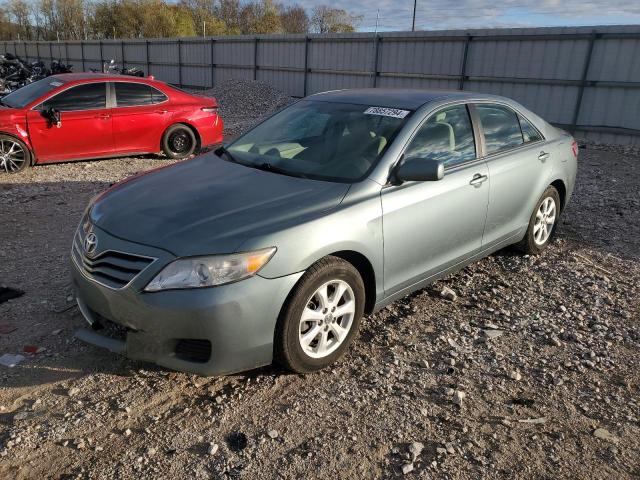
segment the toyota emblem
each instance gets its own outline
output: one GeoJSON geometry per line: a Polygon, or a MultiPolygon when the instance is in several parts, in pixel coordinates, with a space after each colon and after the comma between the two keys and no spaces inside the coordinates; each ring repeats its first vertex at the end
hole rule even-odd
{"type": "Polygon", "coordinates": [[[84,240],[84,250],[86,255],[91,256],[94,254],[97,248],[98,242],[97,236],[93,232],[89,232],[86,236],[84,240]]]}

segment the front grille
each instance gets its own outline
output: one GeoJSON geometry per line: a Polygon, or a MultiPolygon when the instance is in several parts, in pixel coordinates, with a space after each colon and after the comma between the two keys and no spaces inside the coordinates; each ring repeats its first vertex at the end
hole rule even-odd
{"type": "Polygon", "coordinates": [[[209,340],[193,339],[180,339],[177,344],[175,350],[176,357],[186,361],[198,363],[206,363],[211,358],[211,343],[209,340]]]}
{"type": "Polygon", "coordinates": [[[122,288],[130,282],[155,259],[147,257],[117,251],[109,250],[103,252],[92,258],[88,257],[84,252],[80,230],[75,235],[72,251],[72,257],[77,266],[83,271],[86,276],[103,285],[113,289],[117,289],[122,288]]]}

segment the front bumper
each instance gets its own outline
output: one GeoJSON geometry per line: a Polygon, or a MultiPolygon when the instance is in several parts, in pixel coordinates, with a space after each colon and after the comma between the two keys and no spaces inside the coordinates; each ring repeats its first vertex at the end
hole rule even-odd
{"type": "Polygon", "coordinates": [[[170,259],[167,254],[142,245],[121,241],[94,227],[103,245],[116,245],[119,251],[152,256],[159,259],[144,270],[131,283],[120,289],[109,288],[89,278],[74,261],[71,262],[73,281],[80,310],[87,321],[95,327],[107,320],[125,328],[122,336],[114,338],[103,335],[101,330],[81,329],[75,336],[89,343],[123,354],[132,359],[152,362],[163,367],[203,375],[214,375],[232,373],[270,364],[273,356],[273,339],[277,318],[288,294],[303,272],[274,279],[267,279],[257,276],[231,284],[209,288],[144,292],[144,286],[170,259]],[[210,354],[197,360],[184,356],[184,345],[198,345],[209,344],[210,354]]]}

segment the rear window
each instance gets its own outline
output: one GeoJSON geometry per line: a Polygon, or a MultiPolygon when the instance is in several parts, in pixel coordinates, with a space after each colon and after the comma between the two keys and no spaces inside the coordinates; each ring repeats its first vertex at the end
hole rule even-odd
{"type": "Polygon", "coordinates": [[[139,106],[155,104],[165,101],[167,98],[163,93],[152,87],[141,83],[115,82],[116,104],[119,107],[139,106]]]}
{"type": "Polygon", "coordinates": [[[492,153],[512,148],[523,144],[523,137],[517,114],[510,108],[498,105],[493,105],[477,104],[476,109],[480,119],[484,133],[485,141],[485,145],[488,153],[492,153]]]}

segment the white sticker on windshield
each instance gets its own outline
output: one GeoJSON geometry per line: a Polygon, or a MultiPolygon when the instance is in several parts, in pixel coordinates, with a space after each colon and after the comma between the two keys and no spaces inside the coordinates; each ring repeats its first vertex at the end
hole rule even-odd
{"type": "Polygon", "coordinates": [[[51,86],[58,87],[63,85],[63,83],[61,82],[55,81],[51,81],[50,84],[51,86]]]}
{"type": "Polygon", "coordinates": [[[405,118],[410,112],[410,111],[398,109],[382,107],[370,107],[364,111],[364,114],[385,116],[397,118],[405,118]]]}

